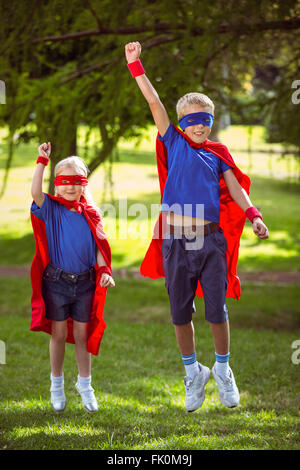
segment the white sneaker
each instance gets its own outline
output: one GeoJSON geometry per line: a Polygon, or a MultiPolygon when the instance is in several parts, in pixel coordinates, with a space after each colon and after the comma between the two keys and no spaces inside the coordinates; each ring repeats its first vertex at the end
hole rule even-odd
{"type": "Polygon", "coordinates": [[[51,405],[54,411],[58,412],[62,412],[65,410],[66,404],[66,398],[64,392],[64,385],[63,385],[56,387],[52,384],[50,389],[51,395],[51,405]]]}
{"type": "Polygon", "coordinates": [[[193,380],[189,377],[184,377],[184,383],[186,392],[185,405],[187,411],[192,412],[201,407],[205,397],[205,393],[204,388],[208,381],[210,376],[210,369],[202,364],[198,363],[199,369],[199,374],[196,375],[193,380]]]}
{"type": "Polygon", "coordinates": [[[226,376],[224,380],[220,375],[217,375],[215,368],[215,364],[212,369],[212,374],[218,386],[219,390],[219,396],[221,403],[227,407],[231,408],[235,407],[239,404],[240,398],[239,391],[236,384],[233,373],[230,367],[226,376]]]}
{"type": "Polygon", "coordinates": [[[94,394],[94,390],[90,385],[85,388],[80,387],[78,381],[75,385],[75,387],[78,392],[81,396],[82,399],[82,403],[84,407],[89,413],[93,413],[98,411],[98,404],[96,398],[94,394]]]}

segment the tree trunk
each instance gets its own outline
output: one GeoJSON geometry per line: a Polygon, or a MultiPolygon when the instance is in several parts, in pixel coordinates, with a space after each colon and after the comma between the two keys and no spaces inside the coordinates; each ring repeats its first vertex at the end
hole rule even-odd
{"type": "Polygon", "coordinates": [[[66,129],[65,122],[66,117],[63,117],[64,123],[60,126],[59,124],[53,128],[53,134],[51,143],[50,172],[50,179],[48,189],[49,194],[54,194],[54,180],[55,176],[54,171],[56,164],[61,160],[69,156],[76,155],[77,153],[77,123],[73,120],[69,120],[67,128],[66,129]]]}
{"type": "Polygon", "coordinates": [[[101,136],[102,143],[102,147],[100,151],[96,157],[89,163],[89,166],[90,174],[111,155],[115,146],[117,143],[118,139],[109,136],[105,126],[101,120],[99,120],[99,129],[101,136]]]}

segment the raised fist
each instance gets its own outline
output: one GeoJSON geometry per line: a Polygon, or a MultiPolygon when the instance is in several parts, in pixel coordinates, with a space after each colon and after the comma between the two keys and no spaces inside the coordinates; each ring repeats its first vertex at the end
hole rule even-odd
{"type": "Polygon", "coordinates": [[[141,44],[138,42],[131,42],[125,45],[125,54],[127,62],[130,63],[135,61],[138,60],[141,53],[141,44]]]}
{"type": "Polygon", "coordinates": [[[51,144],[49,141],[48,144],[46,143],[41,144],[38,149],[39,155],[45,157],[50,157],[51,149],[51,144]]]}

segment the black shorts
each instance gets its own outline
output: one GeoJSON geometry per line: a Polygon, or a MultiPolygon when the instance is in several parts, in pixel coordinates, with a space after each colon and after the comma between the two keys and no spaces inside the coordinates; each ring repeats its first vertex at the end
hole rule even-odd
{"type": "Polygon", "coordinates": [[[88,322],[92,311],[96,282],[96,274],[94,268],[78,275],[63,270],[55,266],[50,263],[46,268],[43,275],[42,286],[42,294],[45,304],[46,318],[50,320],[59,321],[63,321],[70,317],[79,322],[88,322]]]}
{"type": "Polygon", "coordinates": [[[226,256],[227,242],[220,227],[219,230],[202,237],[199,244],[199,248],[190,248],[196,246],[196,238],[188,239],[184,234],[179,238],[175,238],[172,234],[162,242],[162,248],[163,264],[165,275],[165,283],[169,297],[171,313],[173,324],[178,325],[189,323],[192,319],[192,313],[195,311],[194,300],[197,287],[199,280],[203,291],[205,310],[205,319],[212,323],[224,323],[228,318],[228,312],[226,304],[226,296],[228,284],[227,277],[227,267],[226,256]]]}

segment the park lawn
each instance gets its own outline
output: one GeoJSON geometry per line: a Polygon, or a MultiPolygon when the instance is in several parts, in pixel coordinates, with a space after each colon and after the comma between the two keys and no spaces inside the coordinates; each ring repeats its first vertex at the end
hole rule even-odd
{"type": "MultiPolygon", "coordinates": [[[[132,280],[116,279],[116,288],[108,292],[104,317],[107,325],[98,357],[93,357],[93,383],[99,403],[99,413],[90,416],[83,410],[74,386],[77,374],[73,345],[67,345],[64,371],[67,408],[62,415],[54,414],[49,405],[49,381],[48,334],[29,331],[29,301],[31,292],[29,278],[0,278],[0,339],[6,343],[6,364],[0,367],[1,398],[0,407],[0,449],[100,449],[113,450],[153,449],[190,449],[300,449],[299,418],[299,365],[292,363],[293,342],[300,337],[298,298],[298,286],[264,286],[244,284],[240,301],[228,299],[231,327],[231,363],[241,394],[241,406],[230,410],[220,404],[216,385],[211,377],[206,388],[206,399],[201,409],[191,414],[185,413],[184,404],[183,368],[169,316],[167,297],[163,280],[132,280]]],[[[198,360],[211,367],[214,361],[214,351],[209,327],[203,318],[203,299],[197,299],[194,319],[198,360]]]]}

